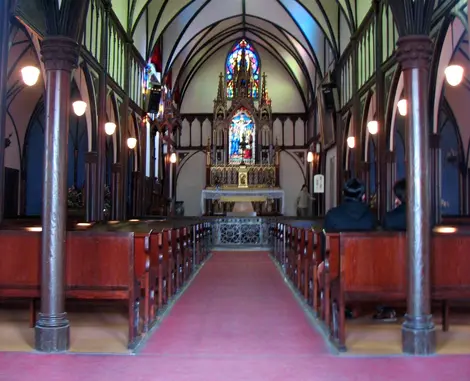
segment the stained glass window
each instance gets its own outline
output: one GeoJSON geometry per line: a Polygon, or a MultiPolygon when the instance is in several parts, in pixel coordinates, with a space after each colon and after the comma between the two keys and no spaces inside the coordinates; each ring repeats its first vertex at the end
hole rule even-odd
{"type": "Polygon", "coordinates": [[[255,125],[252,117],[249,111],[244,108],[240,108],[235,114],[232,119],[229,135],[229,145],[230,149],[229,154],[229,164],[240,164],[242,161],[246,164],[254,164],[255,142],[255,125]]]}
{"type": "Polygon", "coordinates": [[[245,50],[245,55],[247,60],[247,64],[251,65],[253,84],[251,96],[255,98],[257,97],[259,93],[260,71],[258,55],[250,43],[249,43],[244,39],[234,46],[228,55],[226,63],[226,74],[227,96],[230,100],[233,96],[234,88],[234,81],[233,74],[235,65],[239,66],[241,60],[243,48],[245,50]]]}

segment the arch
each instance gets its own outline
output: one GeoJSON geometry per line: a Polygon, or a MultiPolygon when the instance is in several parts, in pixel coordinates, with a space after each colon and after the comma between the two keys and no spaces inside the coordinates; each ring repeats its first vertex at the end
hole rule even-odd
{"type": "MultiPolygon", "coordinates": [[[[369,91],[366,98],[366,101],[363,113],[361,127],[361,132],[360,139],[364,142],[364,146],[360,148],[364,149],[363,153],[363,157],[365,162],[367,162],[369,157],[369,145],[370,135],[368,131],[367,124],[371,120],[375,119],[376,113],[376,95],[373,91],[369,91]]],[[[379,133],[383,133],[380,130],[382,126],[379,126],[379,133]]]]}
{"type": "Polygon", "coordinates": [[[240,107],[234,114],[231,119],[231,123],[229,127],[229,164],[238,164],[242,162],[249,164],[254,163],[256,140],[256,127],[253,115],[246,107],[240,107]],[[242,153],[240,150],[242,142],[248,144],[242,153]]]}
{"type": "Polygon", "coordinates": [[[430,84],[435,83],[435,92],[431,87],[429,94],[434,94],[434,97],[430,100],[433,112],[432,126],[434,135],[438,133],[440,106],[443,95],[443,91],[445,87],[445,78],[444,71],[451,61],[454,55],[454,53],[466,31],[465,26],[460,19],[455,17],[455,15],[450,15],[444,20],[436,45],[435,52],[431,68],[434,68],[431,74],[431,79],[430,84]]]}
{"type": "Polygon", "coordinates": [[[346,171],[351,170],[351,166],[353,166],[353,159],[354,153],[353,155],[351,151],[354,149],[350,149],[347,144],[347,137],[348,139],[350,133],[353,129],[352,124],[352,115],[348,110],[348,113],[345,119],[346,121],[346,126],[347,126],[345,130],[344,148],[345,152],[344,157],[344,161],[343,165],[346,171]]]}
{"type": "Polygon", "coordinates": [[[463,149],[458,125],[450,107],[444,98],[439,111],[439,119],[438,132],[440,136],[441,160],[441,205],[442,214],[453,215],[457,215],[461,213],[460,180],[460,170],[462,166],[463,158],[463,149]]]}
{"type": "Polygon", "coordinates": [[[397,117],[397,105],[400,100],[403,96],[404,86],[404,79],[403,74],[399,66],[394,73],[390,90],[388,96],[387,108],[385,118],[385,129],[387,136],[387,142],[389,151],[394,152],[394,135],[395,121],[397,117]]]}
{"type": "MultiPolygon", "coordinates": [[[[76,69],[73,74],[73,78],[75,82],[76,88],[79,94],[81,99],[86,102],[87,106],[85,113],[86,126],[87,130],[87,150],[92,152],[93,140],[92,116],[96,108],[91,106],[92,98],[90,95],[89,82],[86,77],[90,74],[85,72],[85,62],[76,69]]],[[[74,99],[72,95],[72,99],[74,99]]]]}
{"type": "Polygon", "coordinates": [[[243,51],[244,51],[247,58],[247,64],[251,69],[251,78],[253,82],[252,95],[253,98],[257,98],[259,93],[260,77],[260,64],[259,55],[250,42],[244,38],[235,44],[227,55],[225,63],[225,74],[227,97],[229,99],[233,98],[234,82],[233,74],[234,76],[235,66],[239,67],[243,51]]]}

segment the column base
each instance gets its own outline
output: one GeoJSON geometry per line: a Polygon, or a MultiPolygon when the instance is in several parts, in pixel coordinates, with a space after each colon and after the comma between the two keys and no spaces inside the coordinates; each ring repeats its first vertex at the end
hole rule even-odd
{"type": "Polygon", "coordinates": [[[405,321],[402,326],[402,350],[404,354],[419,355],[430,355],[435,353],[436,343],[436,336],[435,327],[432,320],[432,315],[416,317],[405,315],[405,321]]]}
{"type": "Polygon", "coordinates": [[[69,322],[66,318],[66,314],[64,312],[60,317],[50,316],[39,314],[39,319],[36,324],[35,329],[35,348],[37,351],[50,353],[55,352],[63,352],[69,350],[70,338],[70,326],[69,322]]]}

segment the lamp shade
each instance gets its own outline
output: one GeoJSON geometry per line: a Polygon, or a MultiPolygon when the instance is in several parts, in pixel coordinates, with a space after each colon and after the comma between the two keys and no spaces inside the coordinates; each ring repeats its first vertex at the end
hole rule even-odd
{"type": "Polygon", "coordinates": [[[81,100],[76,100],[72,105],[74,112],[77,116],[81,116],[85,113],[87,106],[86,102],[85,102],[81,100]]]}
{"type": "Polygon", "coordinates": [[[133,149],[135,148],[137,143],[137,139],[132,137],[131,137],[127,139],[127,144],[129,149],[133,149]]]}
{"type": "Polygon", "coordinates": [[[116,129],[116,124],[112,122],[109,122],[105,123],[105,131],[107,135],[113,135],[116,129]]]}
{"type": "Polygon", "coordinates": [[[454,87],[458,85],[462,82],[464,71],[463,67],[459,65],[450,65],[445,69],[444,73],[446,77],[447,82],[450,86],[454,86],[454,87]]]}
{"type": "Polygon", "coordinates": [[[40,74],[40,70],[37,67],[33,66],[26,66],[21,69],[22,78],[24,83],[28,86],[34,86],[37,82],[40,74]]]}
{"type": "Polygon", "coordinates": [[[401,116],[406,116],[407,114],[407,100],[405,99],[401,99],[397,104],[398,111],[401,116]]]}
{"type": "Polygon", "coordinates": [[[355,146],[355,137],[353,136],[351,136],[347,138],[347,144],[349,148],[354,148],[355,146]]]}
{"type": "Polygon", "coordinates": [[[377,134],[378,130],[378,122],[374,120],[367,122],[367,127],[370,134],[374,135],[377,134]]]}
{"type": "Polygon", "coordinates": [[[170,158],[170,162],[174,164],[175,162],[176,164],[177,158],[176,153],[172,152],[174,153],[171,153],[170,158]]]}
{"type": "Polygon", "coordinates": [[[307,162],[311,163],[312,161],[313,163],[313,153],[310,151],[309,150],[307,157],[307,162]]]}

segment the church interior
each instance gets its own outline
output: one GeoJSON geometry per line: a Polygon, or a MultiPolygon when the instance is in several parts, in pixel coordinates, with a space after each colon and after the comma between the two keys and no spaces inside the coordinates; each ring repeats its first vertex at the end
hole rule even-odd
{"type": "Polygon", "coordinates": [[[468,0],[2,0],[0,9],[0,380],[50,379],[93,380],[129,379],[212,380],[310,379],[315,380],[391,379],[467,380],[470,373],[470,259],[466,256],[470,241],[470,115],[465,106],[470,99],[470,58],[468,0]],[[398,218],[401,227],[391,228],[387,218],[398,218]]]}

